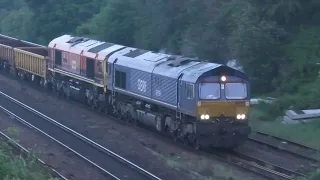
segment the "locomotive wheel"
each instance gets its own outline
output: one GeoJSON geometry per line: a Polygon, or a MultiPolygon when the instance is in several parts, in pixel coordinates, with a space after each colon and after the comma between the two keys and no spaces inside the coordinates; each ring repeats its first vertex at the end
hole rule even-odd
{"type": "Polygon", "coordinates": [[[199,143],[197,139],[194,141],[193,147],[197,150],[200,150],[201,149],[201,145],[199,143]]]}
{"type": "Polygon", "coordinates": [[[127,113],[125,112],[121,112],[120,117],[121,120],[126,121],[127,121],[127,113]]]}
{"type": "Polygon", "coordinates": [[[193,148],[197,150],[200,150],[201,148],[201,146],[199,142],[195,136],[194,135],[190,137],[189,140],[191,143],[190,143],[193,148]]]}
{"type": "Polygon", "coordinates": [[[171,132],[173,140],[176,142],[177,142],[179,138],[178,139],[178,135],[177,130],[175,130],[171,132]]]}
{"type": "Polygon", "coordinates": [[[71,96],[70,93],[67,92],[63,94],[65,94],[65,97],[67,100],[71,100],[71,96]]]}
{"type": "Polygon", "coordinates": [[[106,115],[107,116],[112,114],[112,106],[111,105],[107,105],[104,109],[104,112],[106,115]]]}
{"type": "Polygon", "coordinates": [[[90,103],[90,108],[94,110],[95,108],[94,102],[92,100],[90,103]]]}
{"type": "Polygon", "coordinates": [[[190,144],[189,135],[188,133],[186,136],[185,134],[185,137],[183,139],[183,143],[186,147],[187,146],[190,144]]]}
{"type": "Polygon", "coordinates": [[[132,113],[128,112],[126,114],[126,119],[124,120],[128,123],[131,123],[133,119],[131,114],[132,113]]]}
{"type": "Polygon", "coordinates": [[[133,125],[138,126],[139,124],[138,120],[134,118],[132,118],[132,121],[133,125]]]}
{"type": "Polygon", "coordinates": [[[102,106],[100,102],[98,105],[97,111],[98,110],[99,113],[102,113],[104,108],[102,106]]]}
{"type": "Polygon", "coordinates": [[[186,136],[183,140],[183,144],[186,146],[190,145],[189,144],[189,140],[186,136]]]}
{"type": "Polygon", "coordinates": [[[62,87],[61,89],[57,91],[58,95],[58,97],[62,97],[63,96],[63,92],[62,87]]]}

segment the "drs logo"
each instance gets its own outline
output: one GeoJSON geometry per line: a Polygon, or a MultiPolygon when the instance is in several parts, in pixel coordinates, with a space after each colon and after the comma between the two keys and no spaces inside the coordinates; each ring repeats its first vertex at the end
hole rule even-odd
{"type": "Polygon", "coordinates": [[[138,90],[142,92],[146,92],[147,88],[147,82],[143,80],[139,79],[138,80],[138,90]]]}

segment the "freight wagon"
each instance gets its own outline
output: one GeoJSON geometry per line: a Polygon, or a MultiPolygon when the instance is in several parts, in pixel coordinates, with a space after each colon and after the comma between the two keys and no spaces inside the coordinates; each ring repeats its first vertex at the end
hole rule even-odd
{"type": "MultiPolygon", "coordinates": [[[[26,54],[26,57],[30,58],[33,57],[34,53],[32,52],[37,51],[35,52],[43,51],[39,54],[44,57],[47,57],[47,47],[25,41],[3,35],[0,34],[0,68],[3,69],[8,72],[12,71],[10,72],[16,73],[12,70],[16,69],[11,67],[15,67],[15,56],[23,56],[24,52],[28,51],[28,47],[30,49],[37,49],[39,48],[44,50],[31,50],[31,54],[29,53],[26,54]],[[23,50],[21,51],[17,50],[19,49],[23,50]]],[[[24,66],[25,66],[29,66],[29,72],[33,74],[34,71],[30,69],[34,61],[29,65],[28,63],[25,63],[26,60],[21,61],[23,59],[19,58],[18,58],[22,63],[24,62],[24,66]]],[[[23,68],[20,65],[19,69],[23,68]]],[[[43,79],[45,76],[42,75],[43,79]]],[[[27,68],[25,69],[22,70],[27,70],[27,68]]],[[[35,57],[38,58],[40,57],[35,57]]]]}

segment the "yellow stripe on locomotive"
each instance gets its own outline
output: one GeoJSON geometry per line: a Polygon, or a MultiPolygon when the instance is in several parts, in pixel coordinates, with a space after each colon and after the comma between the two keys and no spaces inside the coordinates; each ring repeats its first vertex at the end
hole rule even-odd
{"type": "Polygon", "coordinates": [[[246,119],[249,112],[249,107],[250,109],[249,103],[248,101],[232,102],[234,101],[229,102],[225,101],[212,102],[200,101],[197,104],[197,115],[201,120],[209,119],[208,116],[212,118],[225,117],[231,117],[237,119],[246,119]]]}

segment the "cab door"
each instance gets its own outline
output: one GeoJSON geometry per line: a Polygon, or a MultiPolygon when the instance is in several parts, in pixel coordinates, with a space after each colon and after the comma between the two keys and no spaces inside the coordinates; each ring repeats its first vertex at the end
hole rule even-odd
{"type": "Polygon", "coordinates": [[[180,97],[184,94],[182,93],[183,89],[183,83],[181,79],[183,75],[183,73],[179,75],[177,82],[177,106],[179,111],[181,104],[181,99],[184,97],[180,97]]]}
{"type": "Polygon", "coordinates": [[[108,61],[107,60],[109,59],[106,58],[103,63],[103,70],[104,84],[104,90],[106,93],[106,88],[108,84],[108,61]]]}

